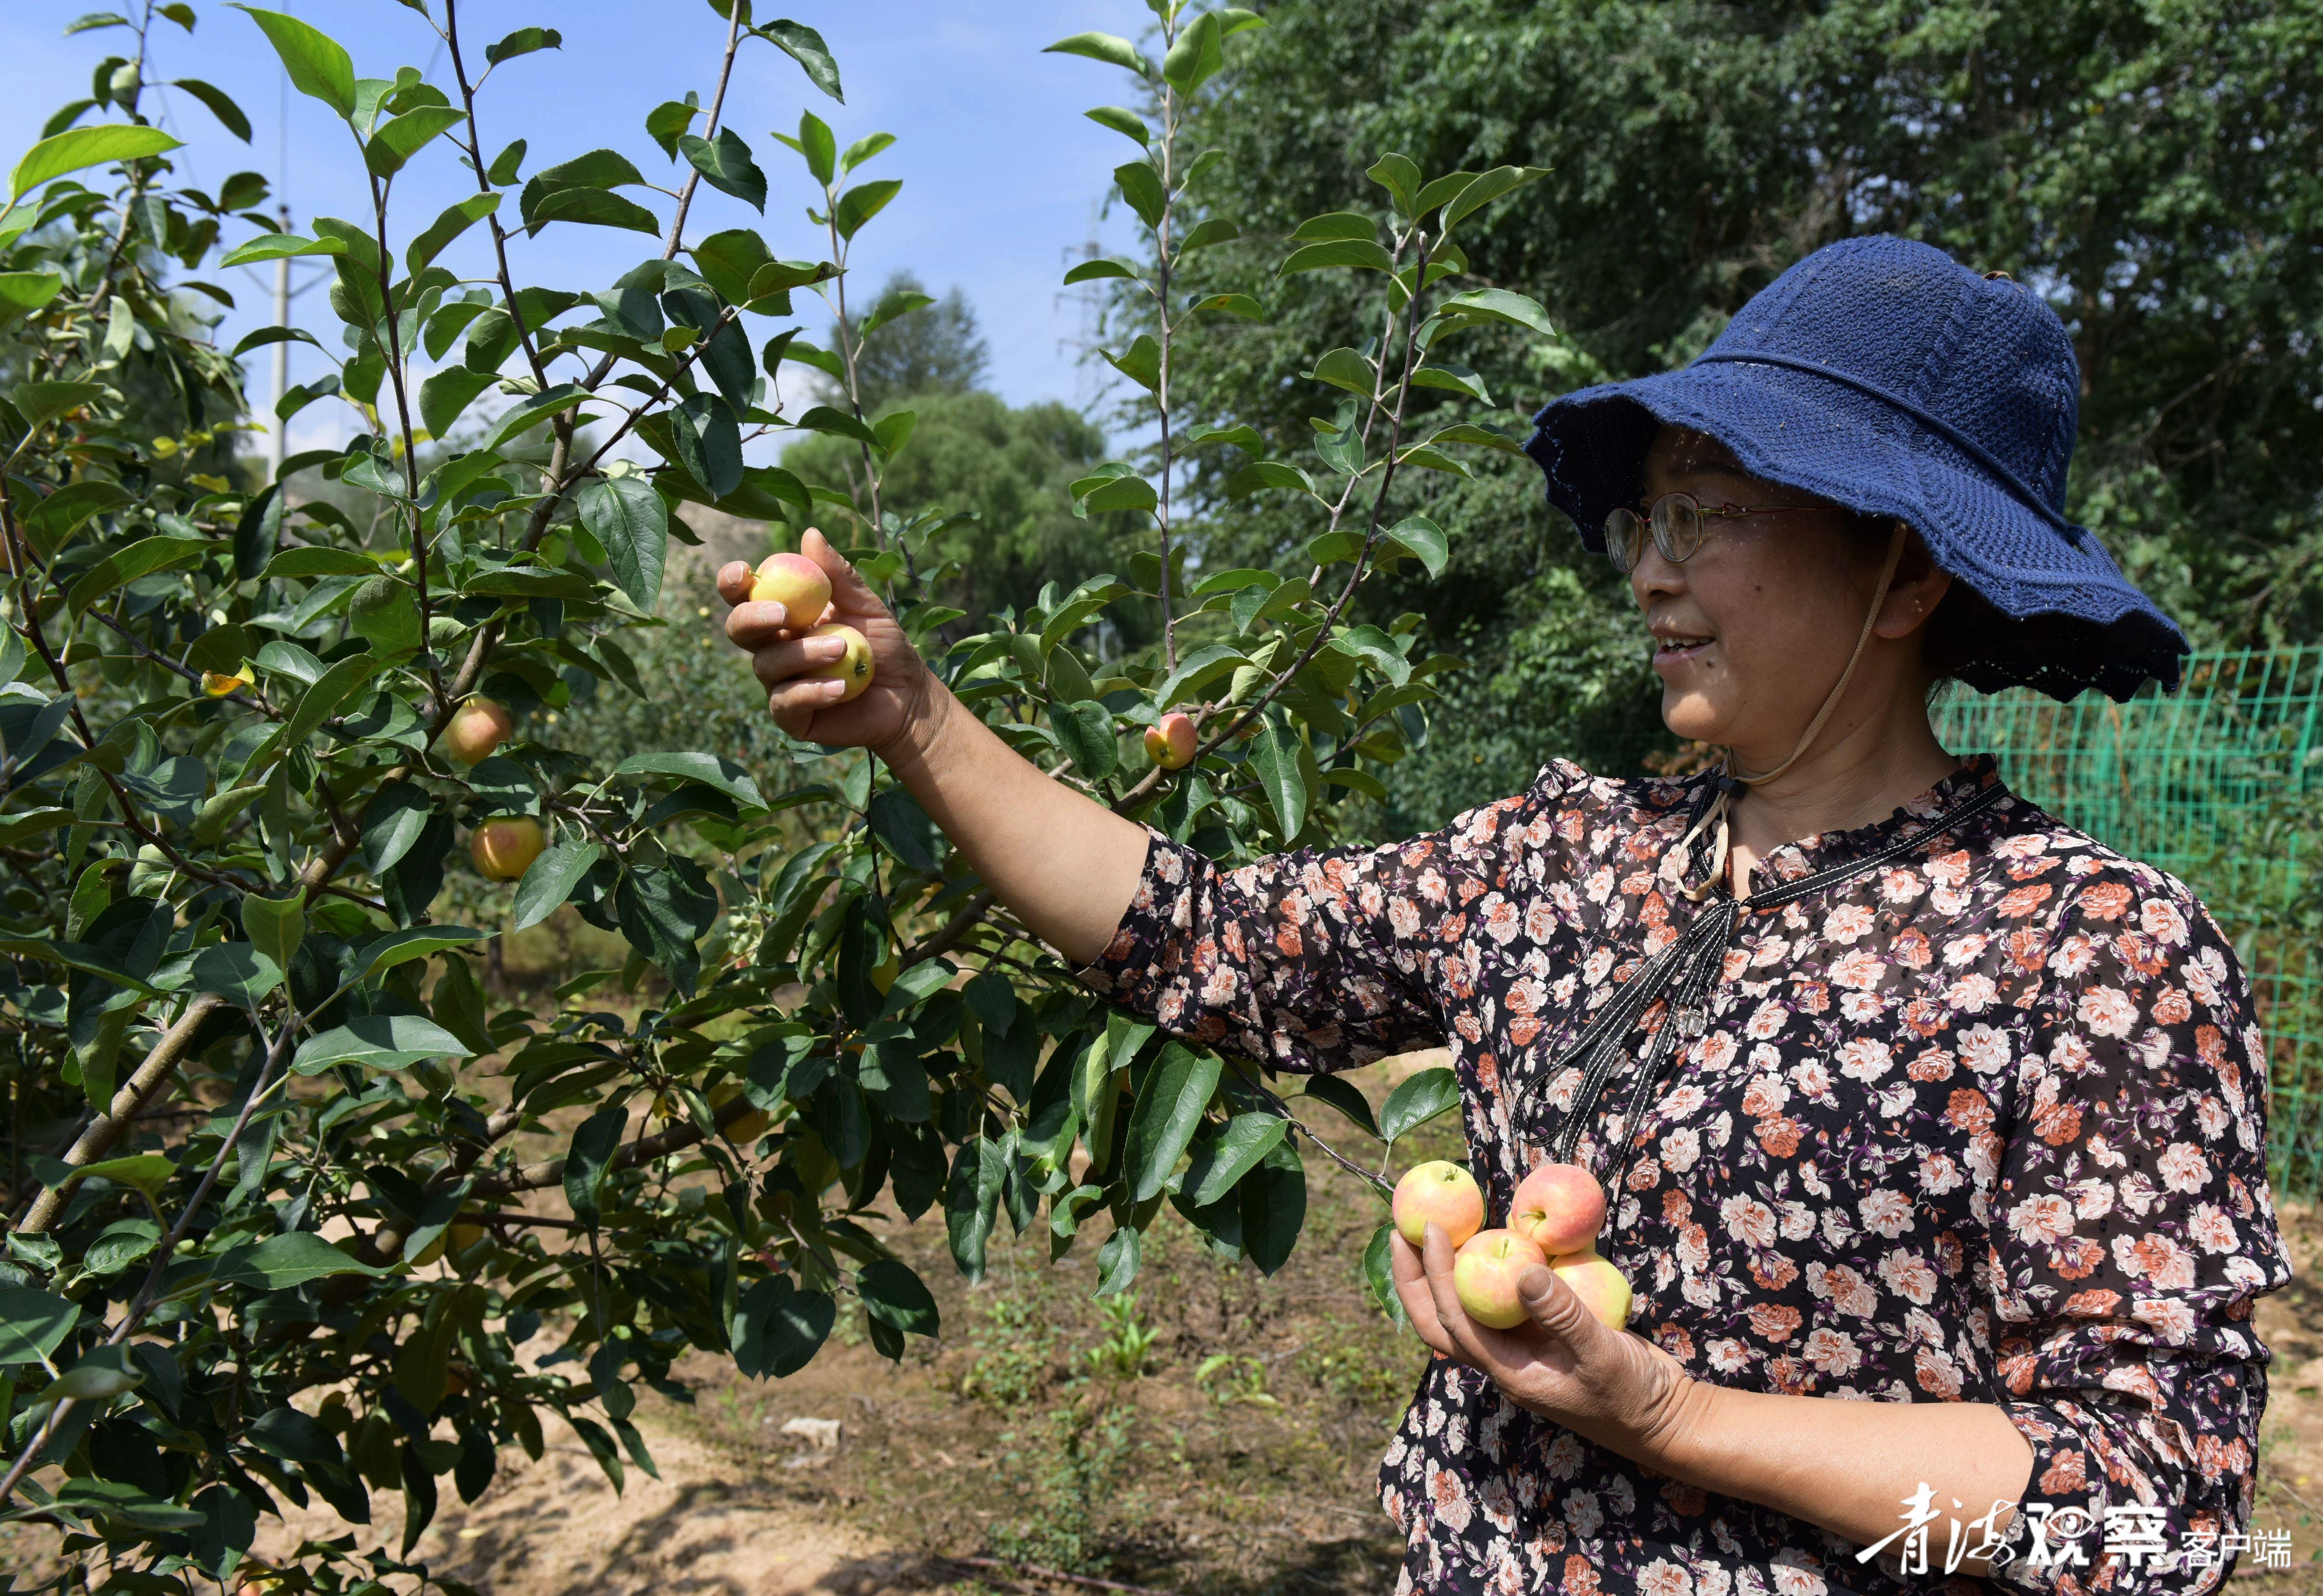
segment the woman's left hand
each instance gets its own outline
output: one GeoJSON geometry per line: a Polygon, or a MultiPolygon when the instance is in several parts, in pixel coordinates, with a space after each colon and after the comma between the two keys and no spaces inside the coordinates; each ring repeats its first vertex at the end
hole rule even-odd
{"type": "Polygon", "coordinates": [[[1514,1403],[1636,1461],[1655,1464],[1683,1435],[1690,1408],[1712,1390],[1693,1380],[1671,1356],[1640,1337],[1609,1328],[1594,1317],[1577,1296],[1548,1270],[1536,1265],[1519,1281],[1519,1294],[1531,1319],[1505,1331],[1477,1324],[1462,1308],[1454,1283],[1454,1250],[1441,1227],[1429,1225],[1423,1252],[1397,1234],[1391,1238],[1392,1274],[1400,1297],[1420,1337],[1435,1351],[1490,1376],[1514,1403]]]}

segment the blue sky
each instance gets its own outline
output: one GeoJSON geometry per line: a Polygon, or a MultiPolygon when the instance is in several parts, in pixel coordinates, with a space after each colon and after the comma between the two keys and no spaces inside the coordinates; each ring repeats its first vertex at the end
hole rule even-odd
{"type": "MultiPolygon", "coordinates": [[[[688,224],[690,239],[737,225],[758,227],[779,256],[821,259],[829,252],[801,213],[812,193],[796,157],[767,136],[811,108],[832,125],[841,147],[876,130],[898,139],[862,175],[903,179],[903,192],[858,237],[849,302],[899,267],[914,271],[938,293],[956,284],[970,298],[992,352],[991,382],[1010,401],[1090,399],[1097,381],[1076,357],[1085,311],[1058,286],[1069,252],[1097,236],[1110,252],[1131,243],[1119,217],[1098,222],[1112,168],[1132,152],[1125,141],[1083,118],[1084,108],[1130,98],[1125,75],[1082,59],[1040,53],[1059,37],[1094,28],[1138,38],[1152,18],[1142,0],[1024,0],[959,5],[926,0],[787,0],[786,13],[821,31],[839,61],[848,98],[841,106],[813,89],[792,60],[760,41],[746,45],[729,90],[726,119],[751,145],[771,182],[766,216],[703,185],[688,224]]],[[[514,137],[528,139],[527,171],[609,144],[672,188],[677,178],[642,130],[647,110],[695,87],[708,102],[726,24],[701,0],[467,0],[461,7],[463,52],[477,72],[484,45],[525,24],[556,24],[565,47],[507,63],[486,86],[478,113],[488,158],[514,137]]],[[[276,60],[252,22],[215,0],[197,0],[196,32],[157,21],[147,80],[199,78],[231,94],[252,122],[253,142],[243,145],[188,95],[169,95],[156,118],[185,142],[188,180],[213,189],[228,173],[252,169],[276,181],[300,227],[317,213],[368,220],[368,197],[350,134],[319,103],[284,90],[276,60]]],[[[0,149],[11,163],[58,105],[87,96],[91,69],[132,39],[123,29],[62,36],[63,26],[103,0],[9,0],[0,10],[0,149]]],[[[395,0],[271,0],[339,39],[365,77],[414,65],[451,91],[451,70],[431,30],[395,0]]],[[[592,290],[656,250],[639,234],[563,225],[520,246],[516,275],[526,283],[592,290]]],[[[397,179],[390,232],[405,239],[451,201],[473,192],[473,179],[440,142],[397,179]]],[[[221,337],[270,323],[271,276],[248,269],[215,274],[239,301],[221,337]]],[[[484,258],[473,232],[445,260],[455,271],[481,273],[484,258]]],[[[292,316],[318,329],[332,319],[317,289],[292,316]]],[[[292,381],[321,374],[319,358],[298,350],[292,381]]],[[[306,412],[327,434],[344,428],[320,406],[306,412]]]]}

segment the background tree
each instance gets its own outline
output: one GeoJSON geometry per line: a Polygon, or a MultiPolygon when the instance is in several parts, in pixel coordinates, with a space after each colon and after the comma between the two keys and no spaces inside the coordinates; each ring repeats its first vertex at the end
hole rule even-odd
{"type": "Polygon", "coordinates": [[[856,383],[864,403],[875,409],[923,395],[964,393],[980,388],[988,365],[988,353],[972,309],[957,285],[940,298],[930,298],[921,280],[906,270],[891,273],[878,294],[878,303],[900,303],[907,297],[921,303],[916,312],[886,323],[864,339],[857,361],[856,383]]]}
{"type": "MultiPolygon", "coordinates": [[[[2051,300],[2072,332],[2087,380],[2070,507],[2205,646],[2311,638],[2323,614],[2316,496],[2323,484],[2322,254],[2316,94],[2323,34],[2312,8],[2253,3],[2155,7],[2118,0],[2070,0],[2061,5],[1784,4],[1740,8],[1693,0],[1281,0],[1206,124],[1225,157],[1206,205],[1257,241],[1279,237],[1349,185],[1375,148],[1399,147],[1434,169],[1529,161],[1551,175],[1461,242],[1477,279],[1534,293],[1557,308],[1568,344],[1479,341],[1469,357],[1515,431],[1541,401],[1585,381],[1658,371],[1701,350],[1747,298],[1801,255],[1840,236],[1884,230],[1928,240],[1982,270],[2005,270],[2051,300]]],[[[1615,646],[1627,602],[1540,504],[1537,472],[1511,462],[1503,486],[1462,485],[1433,511],[1455,536],[1446,577],[1375,602],[1418,607],[1483,669],[1451,683],[1429,746],[1391,775],[1390,835],[1518,785],[1553,752],[1630,766],[1655,739],[1631,711],[1651,689],[1641,658],[1615,646]]],[[[1347,309],[1340,284],[1314,279],[1270,321],[1191,351],[1181,373],[1191,405],[1253,420],[1271,439],[1297,437],[1336,397],[1300,374],[1310,335],[1347,309]]],[[[1231,563],[1291,536],[1265,509],[1220,504],[1221,559],[1231,563]]],[[[1194,263],[1200,280],[1240,280],[1264,244],[1226,245],[1194,263]]]]}

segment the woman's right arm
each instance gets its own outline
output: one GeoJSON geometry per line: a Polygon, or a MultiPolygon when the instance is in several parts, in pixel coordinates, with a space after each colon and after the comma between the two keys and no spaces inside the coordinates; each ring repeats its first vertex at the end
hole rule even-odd
{"type": "Polygon", "coordinates": [[[1144,867],[1149,839],[1145,830],[1045,774],[1003,742],[930,673],[887,609],[819,531],[809,529],[801,548],[831,576],[832,610],[824,617],[789,617],[779,604],[748,601],[752,568],[734,561],[719,572],[719,592],[733,607],[726,621],[729,638],[749,652],[777,724],[792,735],[826,745],[865,747],[886,762],[995,894],[1035,934],[1079,966],[1100,955],[1130,905],[1144,867]],[[857,698],[840,705],[839,681],[799,674],[839,659],[845,650],[839,639],[806,636],[806,630],[825,619],[851,626],[870,642],[874,681],[857,698]]]}

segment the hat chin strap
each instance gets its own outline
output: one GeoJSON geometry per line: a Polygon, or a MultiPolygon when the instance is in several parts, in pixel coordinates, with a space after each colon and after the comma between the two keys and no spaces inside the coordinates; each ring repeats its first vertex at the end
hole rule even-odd
{"type": "Polygon", "coordinates": [[[1697,836],[1714,822],[1716,830],[1712,867],[1698,885],[1683,889],[1689,901],[1703,902],[1731,864],[1731,804],[1736,786],[1757,787],[1781,776],[1806,753],[1839,704],[1868,647],[1901,559],[1906,540],[1906,526],[1899,518],[1895,525],[1881,572],[1856,645],[1839,677],[1786,758],[1771,769],[1755,775],[1741,774],[1732,748],[1722,748],[1722,773],[1715,799],[1677,845],[1680,880],[1691,869],[1691,846],[1697,836]]]}

